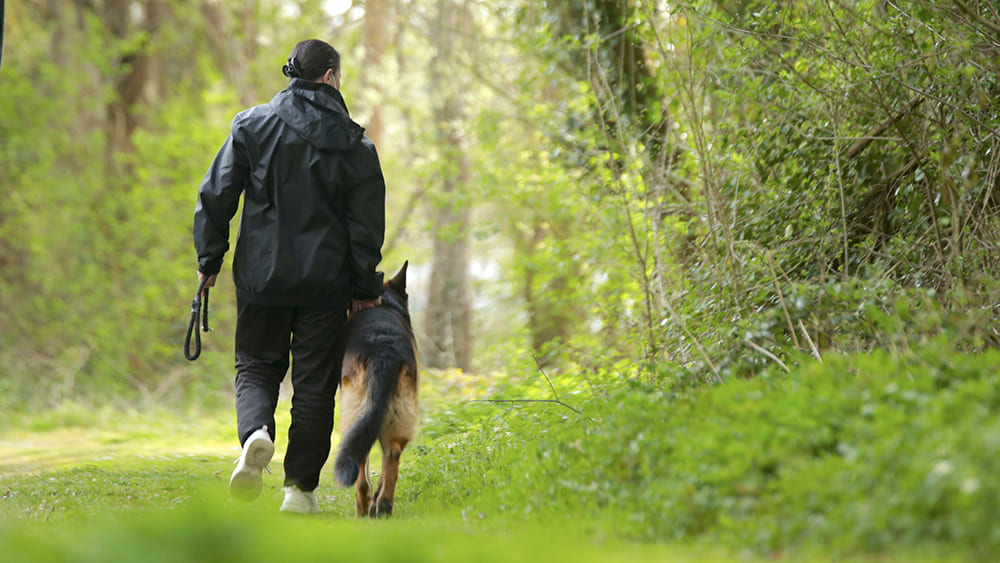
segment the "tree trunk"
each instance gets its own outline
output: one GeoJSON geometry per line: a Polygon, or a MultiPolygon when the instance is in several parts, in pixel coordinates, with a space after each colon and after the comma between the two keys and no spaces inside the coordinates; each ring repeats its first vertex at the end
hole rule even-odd
{"type": "MultiPolygon", "coordinates": [[[[237,74],[240,78],[239,83],[241,104],[245,106],[250,106],[261,102],[258,89],[260,71],[252,62],[258,60],[258,42],[259,34],[258,30],[260,18],[258,14],[259,4],[258,0],[246,0],[239,16],[244,35],[242,43],[233,42],[241,47],[241,51],[237,57],[235,66],[241,67],[236,69],[237,74]]],[[[274,71],[278,69],[266,69],[274,71]]]]}
{"type": "MultiPolygon", "coordinates": [[[[116,77],[114,87],[116,95],[106,106],[106,169],[109,178],[119,176],[115,161],[116,154],[133,152],[132,136],[139,123],[139,117],[134,108],[141,101],[148,78],[149,59],[146,50],[150,35],[154,33],[159,23],[160,4],[155,0],[150,0],[142,4],[143,14],[143,29],[147,34],[146,39],[132,50],[123,54],[118,63],[123,72],[116,77]]],[[[130,11],[134,3],[129,0],[106,0],[102,5],[101,18],[114,40],[127,40],[134,31],[129,24],[130,11]]]]}
{"type": "Polygon", "coordinates": [[[423,356],[426,365],[439,368],[453,366],[466,370],[471,369],[472,346],[471,322],[472,318],[470,282],[468,268],[468,233],[469,207],[456,195],[469,182],[470,166],[459,124],[464,120],[463,89],[455,77],[446,75],[450,60],[454,55],[459,31],[469,24],[468,13],[464,4],[448,0],[439,0],[432,35],[436,52],[431,64],[430,74],[436,102],[433,113],[440,156],[441,195],[432,211],[434,236],[432,266],[426,322],[426,333],[430,341],[423,356]]]}
{"type": "MultiPolygon", "coordinates": [[[[567,312],[567,305],[560,302],[559,296],[563,295],[568,285],[566,274],[560,274],[536,290],[536,279],[537,268],[531,266],[525,270],[523,298],[528,317],[528,325],[532,349],[536,359],[541,365],[545,365],[549,358],[545,356],[547,344],[566,339],[573,320],[567,312]]],[[[542,224],[535,224],[530,238],[526,237],[517,243],[517,252],[529,259],[537,252],[536,248],[552,233],[547,233],[542,224]]]]}
{"type": "Polygon", "coordinates": [[[371,106],[371,115],[366,125],[366,134],[376,146],[381,146],[383,127],[382,113],[380,109],[382,102],[382,73],[372,71],[383,67],[383,59],[386,55],[388,31],[390,24],[389,3],[385,0],[367,0],[365,4],[364,33],[364,51],[362,81],[362,91],[368,93],[370,99],[374,100],[371,106]]]}

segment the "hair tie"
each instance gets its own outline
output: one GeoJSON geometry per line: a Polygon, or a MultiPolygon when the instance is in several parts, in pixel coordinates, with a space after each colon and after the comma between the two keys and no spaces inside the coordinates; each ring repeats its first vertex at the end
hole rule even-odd
{"type": "Polygon", "coordinates": [[[282,67],[282,71],[285,76],[291,78],[301,78],[301,71],[299,66],[299,62],[297,58],[293,56],[289,58],[287,64],[282,67]]]}

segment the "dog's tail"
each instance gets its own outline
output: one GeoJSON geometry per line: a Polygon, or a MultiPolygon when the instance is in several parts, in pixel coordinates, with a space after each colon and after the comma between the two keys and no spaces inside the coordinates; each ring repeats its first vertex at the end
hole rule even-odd
{"type": "Polygon", "coordinates": [[[395,393],[397,389],[402,362],[394,359],[369,357],[364,376],[368,393],[363,403],[363,409],[343,436],[335,462],[334,471],[337,482],[342,486],[350,486],[356,482],[362,461],[368,454],[382,430],[395,393]]]}

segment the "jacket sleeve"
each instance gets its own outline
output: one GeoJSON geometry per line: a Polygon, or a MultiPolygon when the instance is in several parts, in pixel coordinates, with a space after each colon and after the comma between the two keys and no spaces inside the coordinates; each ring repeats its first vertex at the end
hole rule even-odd
{"type": "Polygon", "coordinates": [[[217,274],[220,270],[225,252],[229,249],[229,224],[238,207],[239,198],[244,189],[249,176],[249,164],[245,145],[241,142],[238,127],[238,118],[234,118],[232,131],[216,156],[205,176],[200,187],[194,215],[193,234],[195,247],[198,255],[199,271],[207,275],[217,274]]]}
{"type": "Polygon", "coordinates": [[[351,275],[351,299],[375,299],[381,294],[383,273],[375,271],[381,260],[381,248],[384,241],[385,221],[385,183],[374,145],[366,141],[361,149],[361,158],[370,159],[370,164],[364,168],[368,173],[354,185],[346,195],[345,207],[349,236],[349,263],[351,275]]]}

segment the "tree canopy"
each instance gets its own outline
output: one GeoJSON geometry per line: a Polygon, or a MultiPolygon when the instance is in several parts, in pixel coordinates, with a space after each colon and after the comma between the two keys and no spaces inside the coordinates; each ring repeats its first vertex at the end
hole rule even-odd
{"type": "Polygon", "coordinates": [[[229,382],[234,309],[224,280],[212,301],[216,326],[198,368],[185,364],[180,348],[196,267],[189,233],[196,189],[235,112],[267,101],[286,84],[279,70],[295,41],[321,36],[342,50],[346,103],[379,146],[389,190],[386,271],[410,259],[420,346],[428,365],[483,373],[550,366],[560,371],[702,384],[755,375],[764,365],[793,362],[795,357],[919,346],[924,339],[946,339],[955,350],[976,351],[997,347],[1000,175],[1000,13],[991,0],[929,1],[594,0],[492,3],[457,0],[356,1],[264,0],[242,3],[161,0],[29,1],[9,5],[0,90],[0,381],[10,408],[29,408],[75,397],[178,401],[218,394],[229,382]]]}

